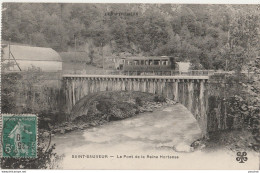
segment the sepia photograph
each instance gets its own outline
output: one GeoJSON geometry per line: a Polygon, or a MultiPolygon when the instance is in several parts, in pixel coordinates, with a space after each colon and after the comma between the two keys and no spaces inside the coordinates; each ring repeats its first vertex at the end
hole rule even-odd
{"type": "Polygon", "coordinates": [[[167,3],[77,3],[51,2],[46,3],[18,2],[1,2],[1,110],[0,123],[1,135],[0,168],[6,170],[26,169],[63,170],[227,170],[259,170],[260,164],[260,4],[201,4],[167,3]]]}

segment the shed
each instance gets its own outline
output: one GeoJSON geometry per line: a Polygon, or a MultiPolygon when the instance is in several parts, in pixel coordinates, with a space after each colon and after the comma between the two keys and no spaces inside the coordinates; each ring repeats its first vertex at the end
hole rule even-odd
{"type": "MultiPolygon", "coordinates": [[[[3,57],[3,63],[13,62],[12,63],[12,64],[16,64],[15,59],[22,71],[26,71],[33,66],[39,68],[43,71],[48,72],[54,72],[61,71],[62,69],[62,60],[60,56],[56,51],[51,48],[39,47],[35,47],[20,45],[9,45],[11,46],[7,45],[6,46],[2,46],[3,48],[3,54],[2,59],[3,57]],[[9,47],[10,49],[10,54],[9,51],[9,47]]],[[[17,65],[14,65],[9,68],[10,71],[19,71],[19,69],[17,65]]]]}

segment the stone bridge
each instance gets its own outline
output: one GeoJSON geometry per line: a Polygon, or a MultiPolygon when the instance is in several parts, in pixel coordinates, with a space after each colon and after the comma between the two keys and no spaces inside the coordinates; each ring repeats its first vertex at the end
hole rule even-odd
{"type": "Polygon", "coordinates": [[[207,84],[209,77],[207,76],[136,76],[114,75],[63,75],[63,84],[65,95],[66,108],[66,112],[69,113],[74,105],[83,97],[91,93],[102,91],[138,91],[159,94],[179,102],[185,106],[194,115],[198,122],[202,130],[205,135],[207,134],[207,122],[208,100],[208,95],[207,84]]]}

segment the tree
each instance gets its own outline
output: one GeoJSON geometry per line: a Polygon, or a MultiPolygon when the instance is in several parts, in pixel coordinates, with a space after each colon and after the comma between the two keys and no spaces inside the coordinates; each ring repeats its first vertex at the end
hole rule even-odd
{"type": "Polygon", "coordinates": [[[92,43],[89,47],[89,55],[88,53],[90,60],[90,64],[93,64],[94,60],[94,51],[92,43]]]}
{"type": "Polygon", "coordinates": [[[93,49],[97,51],[97,57],[100,47],[107,45],[112,48],[111,52],[116,55],[122,52],[127,52],[132,54],[155,55],[169,55],[178,54],[181,60],[186,60],[195,61],[196,57],[205,68],[224,69],[226,59],[231,70],[235,69],[237,63],[244,64],[254,57],[259,56],[259,20],[260,12],[256,5],[187,5],[173,4],[169,5],[147,4],[142,5],[138,4],[78,4],[36,3],[4,3],[3,6],[7,10],[3,11],[2,30],[2,36],[3,40],[9,40],[10,37],[13,42],[23,43],[38,46],[50,47],[59,51],[65,51],[69,50],[75,46],[74,36],[76,35],[77,39],[77,45],[80,47],[90,40],[93,40],[93,49]],[[138,12],[138,16],[126,16],[120,15],[105,16],[105,12],[111,12],[124,11],[138,12]]]}

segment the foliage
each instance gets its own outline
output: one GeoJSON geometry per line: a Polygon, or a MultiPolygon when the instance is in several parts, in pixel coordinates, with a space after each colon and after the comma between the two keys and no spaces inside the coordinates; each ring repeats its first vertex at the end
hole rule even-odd
{"type": "MultiPolygon", "coordinates": [[[[53,165],[55,164],[53,163],[58,164],[58,161],[62,158],[55,153],[54,154],[55,145],[51,145],[47,151],[45,150],[48,149],[44,146],[38,146],[37,151],[37,158],[1,158],[1,168],[6,169],[48,169],[57,168],[57,165],[53,165]]],[[[45,138],[41,135],[39,135],[38,139],[42,139],[45,138]]]]}
{"type": "MultiPolygon", "coordinates": [[[[242,147],[250,148],[254,150],[259,152],[260,148],[259,141],[260,143],[260,112],[259,95],[260,91],[259,84],[259,79],[249,78],[244,74],[238,73],[227,75],[221,74],[212,76],[210,80],[214,79],[216,81],[223,84],[218,86],[219,90],[217,90],[215,95],[210,95],[208,104],[209,106],[208,123],[208,127],[212,132],[211,137],[214,138],[214,133],[217,131],[228,130],[228,133],[236,133],[236,130],[242,131],[241,136],[234,140],[244,146],[242,147]],[[248,136],[245,138],[251,139],[247,141],[239,140],[244,138],[244,133],[248,133],[248,136]]],[[[232,144],[233,136],[232,139],[225,138],[223,134],[220,140],[225,140],[232,144]]],[[[211,86],[215,85],[217,85],[214,82],[211,86]]],[[[223,132],[224,135],[227,132],[223,132]]]]}
{"type": "Polygon", "coordinates": [[[46,73],[42,72],[39,68],[33,67],[28,70],[29,71],[17,73],[8,73],[2,72],[2,98],[4,101],[2,105],[2,113],[40,113],[46,111],[51,111],[55,112],[62,110],[61,101],[62,103],[61,92],[57,84],[57,79],[59,76],[59,74],[51,73],[46,73]],[[52,80],[54,77],[56,80],[52,80]]]}
{"type": "Polygon", "coordinates": [[[75,49],[88,52],[91,63],[96,59],[101,58],[101,55],[107,56],[114,55],[118,55],[122,52],[126,52],[134,55],[166,55],[178,57],[181,61],[189,60],[197,68],[199,62],[206,69],[225,69],[227,64],[228,70],[241,70],[244,65],[251,59],[259,56],[260,41],[259,40],[260,13],[258,5],[204,5],[160,4],[80,4],[16,3],[3,3],[3,7],[7,9],[3,13],[3,31],[2,36],[5,41],[10,39],[15,42],[39,46],[51,47],[57,50],[67,51],[75,49]],[[104,13],[111,12],[137,12],[139,15],[131,16],[109,16],[104,13]],[[103,51],[103,47],[109,47],[109,52],[103,51]]]}
{"type": "Polygon", "coordinates": [[[136,97],[135,100],[135,101],[138,106],[142,106],[143,104],[143,102],[141,98],[140,97],[136,97]]]}
{"type": "Polygon", "coordinates": [[[20,74],[16,73],[12,73],[5,75],[6,74],[2,74],[2,76],[1,95],[2,102],[1,107],[1,112],[4,113],[17,113],[15,109],[14,109],[16,106],[16,94],[19,88],[18,85],[19,79],[20,81],[22,77],[20,74]]]}
{"type": "Polygon", "coordinates": [[[95,94],[93,98],[92,96],[90,101],[89,96],[84,97],[76,106],[77,108],[74,107],[72,114],[74,117],[76,113],[77,114],[81,115],[77,117],[76,118],[72,117],[73,121],[76,122],[86,122],[90,123],[96,121],[101,121],[106,120],[108,121],[113,120],[117,120],[126,118],[134,116],[136,113],[137,108],[136,108],[135,104],[131,103],[125,102],[120,101],[112,97],[109,97],[106,93],[103,93],[99,94],[95,94]]]}
{"type": "MultiPolygon", "coordinates": [[[[4,72],[1,74],[2,78],[2,88],[1,92],[2,106],[1,104],[2,113],[35,113],[39,114],[38,117],[39,130],[38,133],[38,158],[34,159],[24,158],[1,158],[1,168],[10,169],[44,169],[57,167],[57,162],[62,158],[54,153],[55,146],[51,145],[49,149],[46,151],[47,147],[44,145],[46,142],[46,137],[44,134],[48,133],[50,130],[49,124],[61,119],[64,121],[65,115],[61,113],[57,113],[57,108],[51,101],[49,97],[43,95],[51,95],[51,94],[46,94],[50,88],[46,87],[43,80],[42,75],[43,75],[40,69],[33,67],[27,72],[23,73],[6,73],[4,72]],[[48,116],[52,118],[48,120],[48,116]]],[[[48,81],[48,87],[50,84],[48,81]]],[[[54,93],[52,92],[52,96],[54,93]]]]}
{"type": "MultiPolygon", "coordinates": [[[[259,146],[260,138],[260,130],[259,126],[260,122],[260,106],[256,104],[251,102],[245,98],[241,98],[243,97],[236,95],[231,97],[230,97],[225,100],[223,99],[217,101],[219,101],[223,103],[222,105],[226,105],[226,107],[221,108],[224,109],[226,108],[226,122],[224,122],[224,127],[225,127],[222,132],[223,133],[225,134],[225,130],[228,130],[230,132],[238,130],[243,131],[240,135],[240,137],[236,137],[236,141],[241,143],[242,141],[245,148],[250,148],[256,151],[260,151],[260,144],[259,146]],[[240,140],[240,138],[244,138],[243,133],[244,133],[248,132],[246,138],[251,138],[250,140],[246,141],[240,140]]],[[[227,137],[222,137],[222,140],[226,140],[229,141],[231,140],[227,137]]],[[[214,138],[214,134],[216,131],[213,133],[211,133],[211,138],[214,138]]],[[[225,114],[225,111],[220,113],[225,114]]],[[[222,142],[224,141],[219,141],[222,142]]]]}
{"type": "Polygon", "coordinates": [[[209,133],[209,136],[210,140],[206,140],[206,148],[203,150],[210,151],[216,151],[216,150],[225,148],[225,149],[234,151],[235,152],[242,151],[240,150],[247,151],[253,151],[251,150],[255,148],[251,145],[254,140],[251,134],[248,130],[238,129],[236,130],[226,130],[209,133]]]}
{"type": "Polygon", "coordinates": [[[160,95],[156,95],[155,97],[154,95],[154,102],[166,102],[166,98],[164,96],[160,95]]]}

